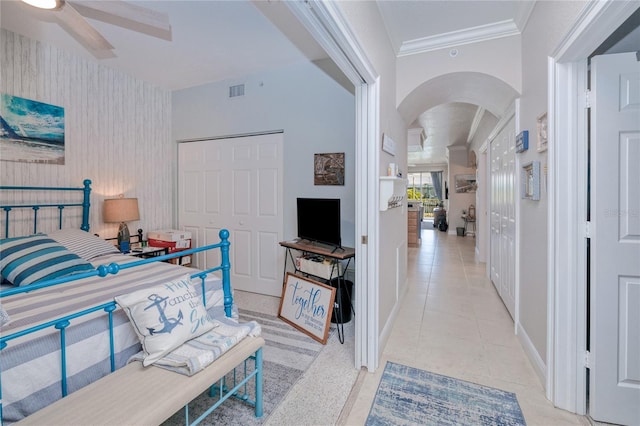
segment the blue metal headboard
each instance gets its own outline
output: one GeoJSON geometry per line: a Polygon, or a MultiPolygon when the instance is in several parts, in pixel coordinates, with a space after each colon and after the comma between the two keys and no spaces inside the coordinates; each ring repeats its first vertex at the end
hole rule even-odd
{"type": "Polygon", "coordinates": [[[91,184],[91,180],[85,179],[83,182],[84,187],[38,187],[16,186],[0,186],[0,190],[38,191],[83,191],[83,199],[82,203],[65,203],[43,204],[2,205],[0,206],[5,212],[5,227],[4,238],[9,238],[9,231],[10,213],[12,209],[27,208],[32,208],[34,213],[33,228],[33,234],[37,233],[38,217],[38,210],[41,208],[57,208],[59,211],[59,223],[58,228],[62,228],[63,211],[65,207],[82,207],[82,223],[80,228],[85,231],[89,231],[89,215],[91,184]]]}

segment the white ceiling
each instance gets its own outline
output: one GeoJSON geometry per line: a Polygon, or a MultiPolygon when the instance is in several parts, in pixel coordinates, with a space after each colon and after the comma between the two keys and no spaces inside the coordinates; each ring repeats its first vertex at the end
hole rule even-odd
{"type": "MultiPolygon", "coordinates": [[[[17,0],[0,0],[1,27],[44,43],[52,45],[171,90],[179,89],[217,81],[232,79],[301,61],[317,61],[326,56],[279,0],[190,1],[186,0],[134,1],[128,2],[168,14],[173,36],[170,42],[92,19],[87,21],[114,46],[115,57],[98,59],[60,26],[54,12],[40,11],[17,0]]],[[[533,3],[529,1],[445,1],[427,0],[421,1],[377,0],[391,42],[398,56],[441,48],[449,48],[475,41],[511,35],[521,31],[533,3]]],[[[427,135],[424,152],[410,153],[409,164],[446,162],[446,146],[466,144],[476,115],[496,120],[490,113],[478,114],[478,105],[456,102],[445,102],[419,114],[412,127],[423,126],[427,135]]]]}

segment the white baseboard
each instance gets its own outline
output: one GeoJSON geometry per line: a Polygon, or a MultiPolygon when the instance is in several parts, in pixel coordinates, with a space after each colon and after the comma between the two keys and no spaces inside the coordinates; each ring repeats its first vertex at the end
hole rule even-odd
{"type": "Polygon", "coordinates": [[[405,280],[405,284],[402,289],[397,301],[390,314],[388,319],[383,328],[378,340],[379,344],[378,348],[379,354],[379,359],[381,359],[382,352],[384,349],[392,331],[394,323],[396,319],[400,309],[404,297],[406,296],[408,287],[408,282],[409,281],[405,280]]]}
{"type": "Polygon", "coordinates": [[[526,332],[519,322],[517,328],[517,336],[534,370],[538,376],[544,389],[546,390],[547,378],[547,368],[543,360],[540,356],[526,332]]]}

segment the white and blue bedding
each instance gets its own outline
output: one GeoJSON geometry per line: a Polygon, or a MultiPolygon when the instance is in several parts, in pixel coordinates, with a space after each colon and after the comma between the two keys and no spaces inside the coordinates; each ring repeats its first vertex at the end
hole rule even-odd
{"type": "MultiPolygon", "coordinates": [[[[2,307],[10,316],[10,322],[1,327],[0,332],[5,335],[23,330],[35,325],[114,300],[115,296],[129,293],[133,291],[177,279],[195,270],[161,262],[156,262],[121,271],[117,274],[103,278],[97,277],[86,278],[56,286],[41,289],[36,292],[18,294],[2,298],[2,307]]],[[[4,424],[15,422],[62,397],[60,365],[60,339],[58,331],[52,328],[36,332],[9,342],[0,359],[2,375],[2,407],[4,424]]],[[[100,311],[72,321],[66,332],[68,392],[72,392],[108,374],[110,370],[108,319],[104,312],[100,311]]],[[[127,317],[121,309],[117,309],[113,314],[116,361],[116,369],[125,365],[128,359],[141,350],[140,342],[127,317]]],[[[224,317],[222,284],[218,277],[210,276],[206,282],[207,311],[215,317],[224,317]]],[[[91,258],[91,264],[95,267],[112,263],[122,263],[140,260],[134,257],[114,253],[91,258]]]]}

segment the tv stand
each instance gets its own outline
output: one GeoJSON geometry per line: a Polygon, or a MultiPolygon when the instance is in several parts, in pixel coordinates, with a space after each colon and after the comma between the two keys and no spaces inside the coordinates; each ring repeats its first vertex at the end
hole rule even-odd
{"type": "MultiPolygon", "coordinates": [[[[292,241],[285,241],[278,243],[286,249],[283,279],[284,283],[287,271],[287,264],[291,260],[291,266],[295,273],[314,278],[322,282],[331,282],[335,280],[337,288],[336,297],[343,292],[347,292],[350,308],[353,313],[353,306],[349,292],[345,283],[345,273],[348,268],[351,259],[355,258],[355,248],[328,245],[307,240],[296,239],[292,241]],[[317,256],[329,261],[327,268],[317,270],[298,266],[294,257],[293,251],[299,252],[301,256],[317,256]],[[346,265],[342,265],[342,261],[346,261],[346,265]]],[[[336,321],[343,318],[343,303],[334,303],[334,308],[333,317],[335,318],[338,331],[338,336],[340,343],[344,343],[344,335],[343,324],[336,321]]]]}
{"type": "Polygon", "coordinates": [[[339,251],[344,253],[345,249],[344,247],[340,245],[336,245],[327,243],[323,243],[318,241],[305,239],[297,239],[293,241],[303,244],[305,244],[322,248],[327,249],[325,250],[331,249],[331,253],[333,253],[339,250],[339,251]]]}

